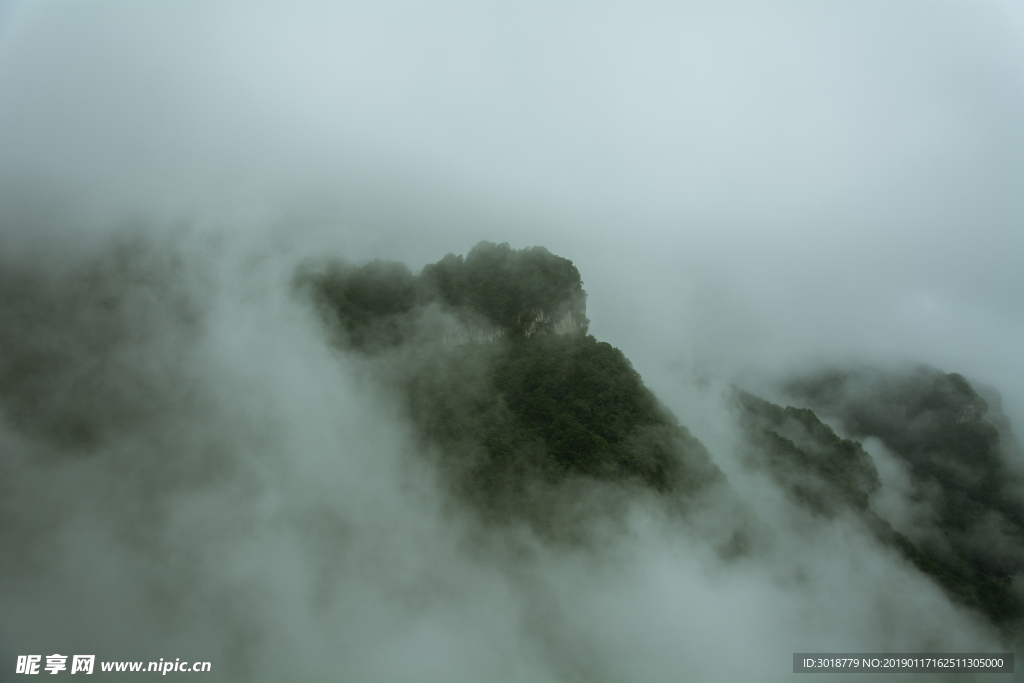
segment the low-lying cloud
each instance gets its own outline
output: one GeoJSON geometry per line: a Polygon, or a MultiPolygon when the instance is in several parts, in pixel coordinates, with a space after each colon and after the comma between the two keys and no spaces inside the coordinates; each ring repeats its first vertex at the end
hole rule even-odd
{"type": "Polygon", "coordinates": [[[288,260],[252,260],[227,248],[204,256],[191,246],[130,239],[66,270],[7,262],[3,306],[16,325],[4,341],[4,560],[2,579],[5,641],[10,652],[94,653],[106,660],[180,657],[213,662],[215,680],[343,679],[454,680],[674,680],[684,673],[699,680],[786,679],[792,651],[933,651],[1001,649],[998,635],[979,617],[950,603],[941,590],[849,517],[823,523],[796,508],[764,475],[735,464],[730,418],[711,390],[701,393],[705,412],[725,433],[710,442],[715,458],[762,525],[758,545],[740,558],[724,559],[707,539],[735,522],[712,507],[681,519],[648,495],[634,498],[623,523],[594,522],[594,543],[577,547],[550,543],[524,527],[489,527],[470,509],[454,504],[386,387],[368,375],[359,358],[337,351],[315,307],[292,290],[288,260]]]}
{"type": "MultiPolygon", "coordinates": [[[[789,680],[793,651],[1000,652],[1016,645],[976,612],[961,606],[852,514],[809,515],[765,470],[749,466],[732,399],[733,383],[786,406],[778,381],[826,364],[925,362],[1002,395],[1003,431],[1024,425],[1020,240],[1024,23],[1017,5],[997,2],[927,8],[903,2],[887,6],[718,6],[486,9],[131,5],[0,5],[0,541],[0,677],[11,677],[16,654],[96,654],[99,660],[208,659],[211,680],[441,680],[448,681],[789,680]],[[493,526],[453,496],[390,386],[364,357],[339,348],[320,310],[294,287],[295,270],[308,258],[395,259],[417,270],[485,239],[546,248],[575,262],[584,280],[591,334],[622,349],[656,394],[706,446],[744,510],[711,502],[683,517],[642,491],[626,494],[621,516],[594,516],[586,545],[555,544],[524,525],[493,526]],[[715,541],[741,523],[757,528],[748,553],[725,556],[715,541]]],[[[865,439],[882,481],[874,507],[909,537],[924,531],[935,515],[929,495],[878,442],[865,439]]],[[[1020,469],[1019,450],[1005,451],[1009,467],[1020,469]]]]}

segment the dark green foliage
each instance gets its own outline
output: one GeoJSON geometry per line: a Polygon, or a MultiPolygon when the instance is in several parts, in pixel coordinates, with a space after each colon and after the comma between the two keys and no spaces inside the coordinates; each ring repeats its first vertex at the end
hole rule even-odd
{"type": "Polygon", "coordinates": [[[831,517],[847,506],[862,511],[867,510],[869,497],[879,486],[878,473],[870,457],[857,442],[839,437],[810,410],[791,407],[783,408],[742,391],[737,391],[736,396],[747,438],[755,446],[754,457],[759,456],[777,481],[795,498],[816,513],[831,517]]]}
{"type": "Polygon", "coordinates": [[[568,480],[584,477],[594,481],[632,483],[664,493],[697,491],[720,476],[703,447],[660,406],[620,351],[587,335],[558,337],[548,336],[465,345],[450,353],[435,355],[409,375],[403,389],[412,416],[428,444],[436,447],[459,493],[492,515],[535,518],[545,514],[529,508],[544,504],[536,495],[568,480]]]}
{"type": "Polygon", "coordinates": [[[621,351],[590,336],[568,336],[509,341],[493,367],[493,386],[516,417],[518,425],[524,432],[546,444],[549,472],[560,474],[585,474],[597,477],[634,477],[659,490],[668,490],[676,481],[680,462],[673,452],[681,446],[697,448],[696,442],[656,400],[621,351]],[[667,430],[668,438],[678,440],[672,445],[662,444],[654,434],[659,430],[667,430]]]}
{"type": "Polygon", "coordinates": [[[412,324],[410,313],[417,304],[418,296],[417,282],[409,268],[403,264],[378,260],[357,268],[335,263],[325,272],[316,276],[306,273],[303,278],[315,277],[316,294],[333,308],[350,344],[357,348],[365,348],[394,345],[402,341],[408,334],[412,324]]]}
{"type": "Polygon", "coordinates": [[[880,539],[887,542],[896,548],[921,571],[934,579],[958,602],[985,614],[997,624],[1011,629],[1018,626],[1024,613],[1019,596],[1011,589],[1012,575],[1004,569],[994,571],[955,547],[952,552],[938,552],[921,544],[916,544],[904,534],[894,530],[888,522],[869,511],[866,516],[880,539]]]}
{"type": "Polygon", "coordinates": [[[1003,462],[999,430],[985,418],[988,405],[962,376],[920,366],[909,371],[890,373],[869,370],[824,373],[789,384],[789,392],[819,412],[840,419],[845,429],[858,438],[877,437],[908,469],[917,487],[918,502],[929,504],[934,511],[932,526],[916,541],[892,531],[886,537],[918,567],[935,578],[960,601],[982,611],[999,624],[1018,623],[1024,616],[1024,600],[1010,587],[1014,577],[1024,569],[1024,507],[1015,493],[1020,483],[1003,462]]]}
{"type": "Polygon", "coordinates": [[[658,402],[621,351],[586,334],[585,295],[577,268],[569,261],[538,247],[516,251],[508,246],[482,242],[465,257],[450,255],[414,276],[404,265],[379,261],[357,268],[335,265],[317,271],[305,269],[299,278],[339,324],[343,345],[380,361],[381,375],[394,383],[423,439],[440,457],[440,464],[457,491],[487,513],[536,520],[544,516],[545,494],[567,481],[622,482],[664,493],[696,491],[720,476],[703,447],[658,402]]]}
{"type": "Polygon", "coordinates": [[[904,374],[892,376],[864,371],[856,373],[831,373],[789,385],[790,391],[820,410],[840,418],[850,433],[864,437],[875,436],[908,464],[916,481],[936,483],[944,492],[940,513],[940,525],[947,528],[967,529],[989,510],[995,509],[1012,520],[1015,525],[1024,526],[1024,510],[1015,498],[1005,494],[1008,474],[1002,461],[998,429],[984,418],[988,409],[987,405],[962,376],[921,367],[904,374]]]}
{"type": "Polygon", "coordinates": [[[424,267],[420,277],[423,302],[436,298],[453,308],[466,308],[484,316],[497,326],[513,330],[520,329],[535,312],[543,310],[550,316],[571,311],[582,316],[585,309],[585,295],[579,273],[571,261],[554,255],[541,246],[515,251],[506,243],[498,245],[481,241],[464,257],[450,254],[437,263],[424,267]]]}
{"type": "Polygon", "coordinates": [[[378,260],[359,267],[335,263],[323,269],[303,268],[298,275],[298,284],[309,288],[319,301],[327,306],[341,327],[347,345],[363,351],[372,351],[409,341],[424,308],[433,305],[450,312],[483,320],[496,331],[514,336],[529,336],[551,330],[554,323],[569,315],[577,329],[586,330],[585,303],[586,297],[578,271],[571,261],[554,255],[541,246],[515,251],[507,244],[480,242],[465,257],[449,254],[437,263],[425,266],[419,275],[414,275],[405,264],[378,260]]]}

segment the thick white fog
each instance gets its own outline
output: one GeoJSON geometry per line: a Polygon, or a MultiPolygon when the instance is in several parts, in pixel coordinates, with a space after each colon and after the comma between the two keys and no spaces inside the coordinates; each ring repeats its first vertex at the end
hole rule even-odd
{"type": "MultiPolygon", "coordinates": [[[[12,675],[15,654],[94,654],[104,660],[209,659],[209,680],[565,681],[790,680],[793,652],[1005,652],[999,634],[849,519],[821,521],[800,514],[768,478],[739,465],[736,429],[723,398],[730,383],[769,393],[775,381],[823,364],[923,362],[995,389],[1018,436],[1024,421],[1024,8],[1017,2],[892,3],[453,3],[0,3],[0,337],[4,388],[0,426],[0,680],[12,675]],[[447,497],[394,400],[357,358],[331,347],[324,321],[291,286],[296,266],[309,256],[400,260],[415,270],[483,240],[546,248],[573,261],[583,276],[591,334],[622,349],[648,384],[702,442],[765,528],[769,543],[748,558],[726,563],[706,540],[730,521],[713,505],[683,522],[639,497],[620,526],[597,527],[594,547],[565,549],[508,529],[492,533],[447,497]]],[[[877,503],[909,523],[927,513],[901,498],[906,476],[878,444],[868,444],[886,486],[877,503]]]]}

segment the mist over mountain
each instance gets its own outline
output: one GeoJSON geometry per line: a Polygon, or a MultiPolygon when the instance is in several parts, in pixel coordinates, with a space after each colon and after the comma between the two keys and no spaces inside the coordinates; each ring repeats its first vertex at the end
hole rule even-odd
{"type": "MultiPolygon", "coordinates": [[[[554,511],[578,492],[563,486],[568,481],[636,483],[684,503],[715,485],[715,498],[735,497],[706,450],[647,389],[622,352],[588,335],[583,284],[572,262],[538,247],[516,251],[507,244],[479,243],[464,257],[451,254],[415,275],[402,264],[376,261],[357,268],[336,263],[304,269],[297,280],[337,326],[336,344],[378,359],[381,379],[395,383],[426,446],[435,447],[458,492],[492,518],[524,516],[538,529],[557,535],[564,520],[554,511]]],[[[889,370],[825,371],[785,383],[785,393],[834,419],[855,438],[876,438],[907,468],[908,504],[931,505],[933,513],[910,528],[913,540],[872,507],[882,488],[878,467],[859,441],[840,437],[810,408],[781,407],[738,389],[735,398],[748,466],[764,468],[793,501],[813,515],[829,519],[852,512],[880,542],[900,551],[916,568],[944,588],[953,600],[978,611],[1017,639],[1023,624],[1024,501],[1011,458],[1016,441],[1001,416],[1002,432],[986,418],[988,405],[962,376],[921,366],[889,370]]],[[[746,549],[748,530],[735,530],[730,541],[733,553],[746,549]]]]}
{"type": "Polygon", "coordinates": [[[336,344],[368,356],[381,380],[395,387],[426,448],[435,450],[455,489],[490,518],[526,518],[536,530],[559,536],[579,530],[562,528],[559,515],[577,503],[580,482],[630,484],[672,497],[680,507],[699,495],[729,495],[705,490],[722,484],[723,477],[705,449],[653,395],[621,351],[587,334],[586,297],[580,275],[570,260],[554,255],[542,247],[514,250],[507,244],[480,242],[464,257],[451,254],[414,275],[403,264],[375,261],[358,268],[335,263],[302,270],[297,285],[321,304],[328,320],[337,326],[336,344]]]}
{"type": "MultiPolygon", "coordinates": [[[[171,3],[0,3],[0,681],[13,680],[18,656],[94,654],[99,662],[210,661],[209,681],[791,681],[793,652],[1021,652],[1024,591],[1024,356],[1024,231],[1024,12],[1011,0],[964,3],[650,3],[448,4],[171,3]]],[[[151,679],[151,675],[95,671],[96,680],[151,679]]],[[[958,681],[991,677],[917,674],[921,680],[958,681]]]]}
{"type": "Polygon", "coordinates": [[[908,517],[893,510],[918,547],[903,537],[895,539],[917,566],[937,579],[959,600],[978,609],[1017,633],[1024,610],[1018,577],[1024,556],[1024,500],[1020,497],[1022,478],[1014,456],[1019,450],[1013,434],[1005,426],[1005,417],[995,412],[989,419],[989,406],[963,376],[920,366],[887,372],[869,368],[850,372],[828,372],[791,382],[786,390],[840,423],[847,432],[861,439],[874,438],[907,472],[910,484],[904,494],[919,509],[908,517]]]}
{"type": "MultiPolygon", "coordinates": [[[[1020,636],[1020,499],[1011,431],[963,377],[928,368],[836,370],[793,378],[780,389],[802,407],[783,407],[733,387],[703,385],[701,401],[732,435],[732,447],[710,452],[650,390],[622,351],[588,334],[587,294],[574,263],[541,247],[519,249],[487,242],[414,271],[397,262],[350,263],[319,259],[260,267],[178,241],[156,244],[128,233],[86,259],[55,264],[7,262],[4,269],[1,398],[5,419],[4,584],[7,638],[20,650],[57,639],[56,651],[89,648],[112,660],[126,644],[142,658],[158,659],[169,646],[218,663],[218,679],[251,681],[299,665],[313,678],[328,677],[340,643],[356,677],[413,675],[392,658],[439,647],[393,638],[408,627],[451,637],[437,675],[451,675],[448,659],[483,637],[487,654],[455,670],[466,676],[600,680],[645,668],[604,639],[623,633],[592,631],[577,619],[626,589],[639,601],[680,601],[669,634],[689,623],[735,628],[734,619],[790,619],[788,650],[835,630],[834,611],[851,608],[830,582],[864,581],[849,599],[861,605],[866,591],[882,602],[830,636],[865,650],[895,641],[908,651],[939,648],[1016,649],[1020,636]],[[471,636],[452,620],[483,599],[489,615],[471,636]],[[755,609],[728,616],[728,601],[753,589],[755,609]],[[649,574],[652,555],[673,568],[662,580],[649,574]],[[933,627],[919,623],[920,610],[945,616],[933,627]],[[828,607],[809,619],[806,609],[824,602],[828,607]]],[[[774,678],[788,677],[781,654],[774,678]]],[[[694,650],[684,662],[709,664],[694,650]]],[[[749,646],[768,632],[745,635],[749,646]]]]}

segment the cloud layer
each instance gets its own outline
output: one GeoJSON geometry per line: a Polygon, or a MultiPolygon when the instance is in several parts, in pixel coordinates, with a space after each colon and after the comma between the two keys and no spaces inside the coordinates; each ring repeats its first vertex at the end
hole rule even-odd
{"type": "Polygon", "coordinates": [[[999,649],[997,635],[849,520],[810,521],[765,476],[743,469],[723,386],[733,380],[757,392],[790,372],[823,362],[920,360],[995,387],[1017,432],[1024,419],[1022,232],[1024,168],[1024,15],[1015,3],[899,4],[527,5],[520,8],[310,5],[0,4],[0,340],[3,359],[0,626],[4,654],[93,652],[107,659],[209,658],[218,680],[769,680],[786,680],[794,651],[959,651],[999,649]],[[387,390],[354,358],[332,349],[320,318],[290,287],[296,265],[309,256],[398,259],[418,268],[484,239],[545,247],[574,261],[584,278],[592,334],[624,350],[646,381],[693,432],[772,533],[759,555],[725,564],[702,539],[714,515],[679,522],[642,497],[597,550],[558,550],[524,533],[479,544],[478,521],[447,500],[387,390]]]}

